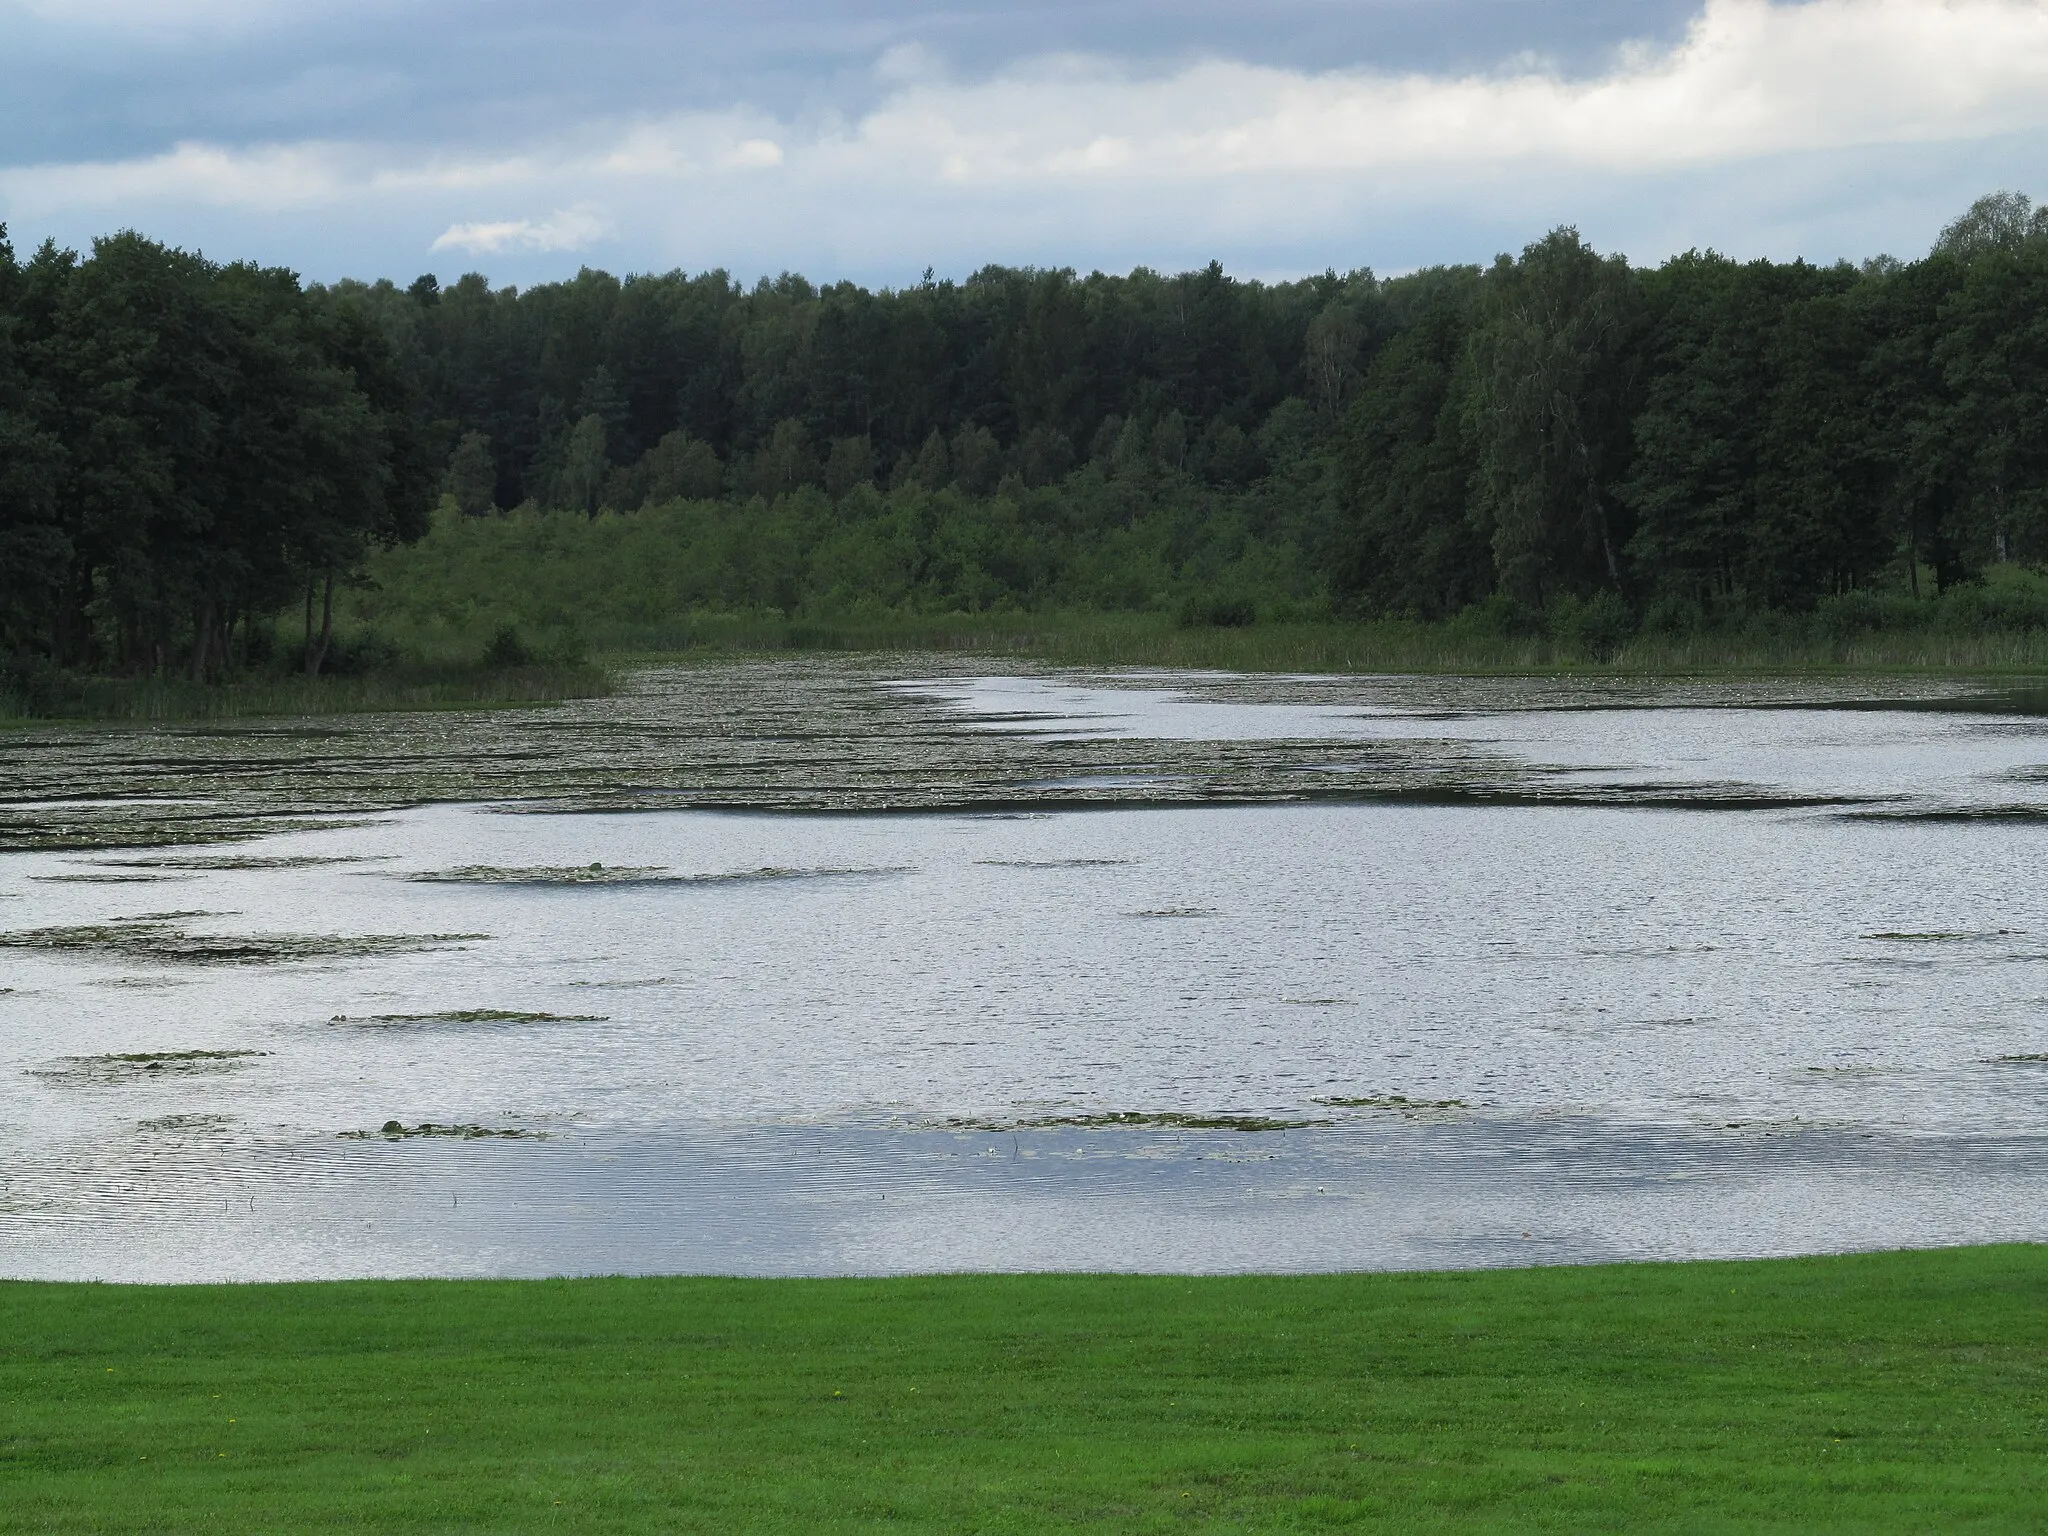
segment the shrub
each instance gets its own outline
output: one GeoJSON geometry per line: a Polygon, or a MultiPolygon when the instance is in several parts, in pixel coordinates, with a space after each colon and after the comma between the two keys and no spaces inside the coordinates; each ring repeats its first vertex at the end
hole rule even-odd
{"type": "Polygon", "coordinates": [[[483,665],[495,671],[532,665],[535,658],[514,625],[507,624],[499,627],[485,648],[482,659],[483,665]]]}

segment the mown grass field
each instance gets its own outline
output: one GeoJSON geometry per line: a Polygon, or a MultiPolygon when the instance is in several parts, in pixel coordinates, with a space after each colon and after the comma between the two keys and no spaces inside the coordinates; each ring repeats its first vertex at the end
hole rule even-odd
{"type": "Polygon", "coordinates": [[[2002,1247],[1783,1261],[1409,1275],[1217,1278],[1012,1276],[800,1281],[693,1279],[364,1283],[178,1288],[0,1285],[0,1530],[770,1531],[1637,1530],[2038,1530],[2048,1523],[2048,1247],[2002,1247]]]}

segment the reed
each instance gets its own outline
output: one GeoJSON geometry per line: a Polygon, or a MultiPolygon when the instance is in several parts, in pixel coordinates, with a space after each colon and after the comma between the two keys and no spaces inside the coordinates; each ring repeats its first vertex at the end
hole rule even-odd
{"type": "Polygon", "coordinates": [[[371,712],[526,705],[605,695],[614,687],[611,671],[600,664],[537,665],[498,669],[453,665],[419,665],[347,677],[255,676],[202,684],[165,677],[121,678],[57,675],[10,687],[0,680],[0,726],[54,718],[138,722],[235,719],[265,716],[320,716],[371,712]]]}

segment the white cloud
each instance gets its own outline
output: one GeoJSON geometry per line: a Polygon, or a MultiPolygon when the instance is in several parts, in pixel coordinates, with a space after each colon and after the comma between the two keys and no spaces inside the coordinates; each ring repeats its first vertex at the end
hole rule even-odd
{"type": "Polygon", "coordinates": [[[760,169],[776,167],[784,163],[785,156],[782,147],[772,139],[750,138],[735,145],[727,159],[727,164],[736,169],[760,169]]]}
{"type": "Polygon", "coordinates": [[[2048,6],[2037,0],[1817,0],[1798,6],[1758,0],[1711,0],[1680,46],[1665,53],[1631,50],[1609,74],[1578,82],[1535,71],[1454,78],[1344,71],[1310,74],[1224,62],[1199,63],[1165,79],[1136,81],[1092,60],[1053,60],[977,85],[911,85],[860,123],[848,144],[818,148],[883,164],[926,167],[949,180],[995,183],[1138,174],[1204,180],[1275,173],[1449,171],[1549,164],[1628,171],[1682,167],[1782,152],[1969,137],[2048,125],[2048,6]]]}
{"type": "Polygon", "coordinates": [[[173,201],[206,205],[284,209],[330,202],[362,181],[352,162],[364,161],[364,153],[340,146],[312,143],[233,149],[200,143],[182,143],[159,155],[114,162],[0,168],[0,205],[32,211],[71,207],[108,208],[173,201]]]}
{"type": "Polygon", "coordinates": [[[463,223],[452,226],[431,243],[431,251],[460,250],[473,254],[491,254],[514,250],[545,252],[573,251],[585,248],[606,233],[606,221],[595,210],[584,208],[557,211],[545,219],[463,223]]]}
{"type": "Polygon", "coordinates": [[[1771,158],[1983,141],[2048,129],[2048,0],[1711,0],[1675,48],[1626,50],[1603,75],[1570,80],[1528,59],[1487,75],[1441,76],[1338,70],[1316,73],[1211,60],[1149,78],[1090,57],[1040,58],[981,81],[949,81],[915,51],[884,56],[881,105],[853,121],[786,122],[758,112],[684,112],[627,123],[577,124],[552,139],[486,152],[322,143],[231,148],[191,143],[136,161],[0,169],[0,214],[17,222],[75,208],[126,222],[193,205],[277,211],[341,209],[414,229],[412,251],[438,227],[431,249],[495,253],[579,250],[610,234],[631,239],[635,262],[724,262],[778,240],[788,261],[892,260],[978,239],[989,256],[1014,253],[1016,236],[1088,250],[1172,234],[1226,250],[1317,240],[1362,208],[1548,194],[1564,214],[1620,185],[1657,186],[1771,158]]]}

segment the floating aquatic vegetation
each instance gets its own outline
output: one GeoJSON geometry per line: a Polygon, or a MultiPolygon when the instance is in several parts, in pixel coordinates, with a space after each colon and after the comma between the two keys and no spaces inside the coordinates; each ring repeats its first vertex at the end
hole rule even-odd
{"type": "Polygon", "coordinates": [[[233,1123],[234,1117],[229,1115],[200,1113],[196,1114],[176,1114],[139,1121],[137,1129],[153,1132],[175,1132],[219,1129],[233,1123]]]}
{"type": "Polygon", "coordinates": [[[917,872],[912,866],[830,867],[793,867],[767,866],[756,869],[678,877],[677,884],[714,885],[740,883],[880,878],[917,872]]]}
{"type": "Polygon", "coordinates": [[[676,985],[673,979],[665,977],[624,980],[581,980],[566,982],[567,987],[624,990],[676,985]]]}
{"type": "Polygon", "coordinates": [[[1215,915],[1213,909],[1193,907],[1177,906],[1143,910],[1127,914],[1132,917],[1151,919],[1180,918],[1201,918],[1215,915]]]}
{"type": "Polygon", "coordinates": [[[637,885],[673,882],[665,866],[606,866],[599,862],[583,866],[541,866],[507,867],[479,865],[462,866],[445,870],[413,872],[400,877],[410,882],[476,885],[637,885]]]}
{"type": "Polygon", "coordinates": [[[1019,859],[985,859],[973,861],[979,866],[1024,869],[1067,869],[1132,866],[1139,862],[1134,859],[1108,858],[1068,858],[1039,860],[1019,859]]]}
{"type": "Polygon", "coordinates": [[[686,887],[803,880],[877,877],[911,872],[904,867],[876,868],[814,868],[766,867],[737,871],[680,875],[670,873],[665,866],[609,866],[594,863],[586,866],[544,866],[506,867],[475,865],[403,875],[408,882],[500,886],[669,886],[686,887]]]}
{"type": "Polygon", "coordinates": [[[1995,1064],[2031,1064],[2048,1063],[2048,1053],[2021,1053],[2002,1055],[1988,1059],[1995,1064]]]}
{"type": "Polygon", "coordinates": [[[1750,1131],[1769,1137],[1788,1135],[1799,1135],[1816,1131],[1857,1129],[1860,1122],[1847,1119],[1808,1118],[1800,1116],[1760,1118],[1718,1122],[1716,1128],[1750,1131]]]}
{"type": "Polygon", "coordinates": [[[549,1139],[547,1133],[520,1128],[491,1128],[473,1124],[443,1124],[424,1122],[409,1126],[391,1119],[376,1131],[351,1131],[339,1133],[345,1138],[362,1140],[375,1139],[397,1140],[419,1138],[488,1139],[549,1139]]]}
{"type": "Polygon", "coordinates": [[[194,934],[162,918],[140,918],[89,925],[62,926],[0,932],[0,947],[114,955],[131,958],[186,963],[276,963],[317,959],[360,958],[444,949],[491,937],[485,934],[316,935],[280,933],[241,935],[194,934]]]}
{"type": "Polygon", "coordinates": [[[124,1053],[60,1058],[48,1066],[30,1071],[32,1076],[57,1082],[128,1082],[175,1076],[214,1075],[239,1070],[250,1059],[271,1054],[264,1051],[246,1049],[238,1050],[199,1050],[153,1053],[124,1053]]]}
{"type": "Polygon", "coordinates": [[[196,878],[190,875],[149,873],[136,870],[109,870],[101,873],[73,873],[29,876],[31,880],[40,883],[115,885],[171,883],[196,878]]]}
{"type": "Polygon", "coordinates": [[[329,1023],[370,1027],[415,1025],[500,1023],[513,1024],[591,1022],[608,1022],[609,1016],[587,1015],[561,1015],[548,1012],[532,1012],[486,1009],[474,1009],[421,1013],[384,1014],[365,1016],[334,1015],[329,1023]]]}
{"type": "Polygon", "coordinates": [[[1989,931],[1931,931],[1925,932],[1891,931],[1875,932],[1862,935],[1865,940],[1914,943],[1969,942],[2017,936],[2018,930],[2000,929],[1989,931]]]}
{"type": "Polygon", "coordinates": [[[1844,818],[1858,821],[1951,823],[1958,822],[2015,823],[2036,823],[2048,821],[2048,808],[2032,805],[1932,806],[1921,807],[1882,807],[1844,811],[1840,813],[1844,818]]]}
{"type": "Polygon", "coordinates": [[[126,990],[167,990],[190,984],[191,978],[183,976],[120,976],[89,979],[85,984],[96,987],[126,990]]]}
{"type": "MultiPolygon", "coordinates": [[[[473,710],[357,716],[331,730],[276,725],[179,734],[156,727],[53,727],[0,735],[0,776],[19,797],[0,806],[0,848],[105,849],[212,843],[346,825],[397,807],[436,802],[498,802],[499,810],[636,811],[691,808],[796,811],[934,811],[1026,815],[1099,805],[1236,804],[1320,800],[1458,804],[1617,804],[1736,810],[1802,806],[1878,808],[1872,796],[1802,796],[1728,783],[1562,783],[1499,744],[1429,734],[1429,717],[1504,710],[1837,702],[1847,690],[1815,683],[1361,677],[1251,680],[1170,675],[1174,691],[1230,703],[1280,699],[1368,708],[1415,734],[1287,740],[1147,739],[1083,739],[984,728],[947,698],[916,696],[889,683],[984,674],[988,664],[967,658],[805,657],[636,669],[611,697],[576,700],[543,710],[473,710]]],[[[1083,674],[1082,686],[1159,686],[1159,678],[1083,674]]],[[[1006,671],[1043,670],[1010,660],[1006,671]]]]}
{"type": "Polygon", "coordinates": [[[393,855],[243,855],[212,855],[163,856],[150,858],[122,860],[105,859],[90,861],[97,866],[112,869],[154,870],[161,869],[200,871],[268,871],[388,861],[393,855]]]}
{"type": "Polygon", "coordinates": [[[1348,1005],[1351,1000],[1339,997],[1290,998],[1284,997],[1278,1000],[1284,1006],[1323,1007],[1348,1005]]]}
{"type": "Polygon", "coordinates": [[[1394,1094],[1379,1095],[1318,1097],[1312,1100],[1315,1104],[1334,1108],[1387,1110],[1404,1113],[1449,1111],[1470,1108],[1463,1099],[1421,1100],[1394,1094]]]}
{"type": "Polygon", "coordinates": [[[1012,1120],[952,1119],[945,1122],[948,1127],[966,1130],[1009,1131],[1074,1128],[1078,1129],[1157,1128],[1251,1132],[1281,1131],[1330,1125],[1328,1119],[1286,1119],[1252,1114],[1169,1112],[1109,1112],[1012,1120]]]}

